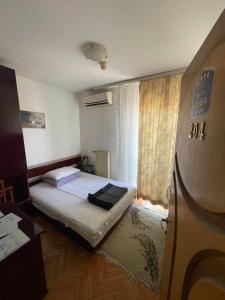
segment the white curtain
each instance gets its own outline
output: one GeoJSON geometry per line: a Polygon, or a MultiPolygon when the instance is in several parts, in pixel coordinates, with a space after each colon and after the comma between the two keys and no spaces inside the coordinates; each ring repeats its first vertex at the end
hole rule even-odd
{"type": "Polygon", "coordinates": [[[139,107],[139,82],[136,82],[125,85],[119,86],[119,96],[117,100],[117,121],[118,127],[117,150],[117,179],[133,186],[137,187],[137,176],[138,154],[138,139],[139,107]]]}

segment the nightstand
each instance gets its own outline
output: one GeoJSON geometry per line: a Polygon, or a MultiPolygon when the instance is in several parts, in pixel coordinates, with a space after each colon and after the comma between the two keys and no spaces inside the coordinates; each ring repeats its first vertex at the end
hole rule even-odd
{"type": "Polygon", "coordinates": [[[85,165],[83,165],[81,171],[92,174],[95,174],[94,166],[89,164],[85,165]]]}

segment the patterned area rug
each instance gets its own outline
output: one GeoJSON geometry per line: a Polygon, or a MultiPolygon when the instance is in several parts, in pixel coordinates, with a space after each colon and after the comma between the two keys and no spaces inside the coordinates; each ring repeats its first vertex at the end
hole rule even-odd
{"type": "Polygon", "coordinates": [[[151,209],[139,206],[133,205],[128,211],[116,228],[102,246],[98,253],[106,256],[109,261],[121,267],[128,272],[129,276],[143,283],[147,286],[150,287],[153,292],[158,292],[160,288],[161,283],[163,259],[165,240],[165,235],[161,227],[161,219],[167,217],[167,212],[153,207],[151,209]]]}

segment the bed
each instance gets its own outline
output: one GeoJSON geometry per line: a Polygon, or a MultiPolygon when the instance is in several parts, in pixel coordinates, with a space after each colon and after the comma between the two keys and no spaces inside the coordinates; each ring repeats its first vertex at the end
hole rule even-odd
{"type": "Polygon", "coordinates": [[[82,172],[80,172],[80,177],[59,187],[54,187],[47,183],[43,182],[37,184],[30,187],[30,194],[33,205],[49,217],[60,222],[77,233],[89,243],[94,248],[98,245],[113,226],[121,217],[133,201],[136,195],[136,189],[121,182],[82,172]],[[88,193],[94,193],[109,183],[111,183],[115,185],[128,188],[127,193],[108,211],[92,204],[87,199],[88,193]]]}

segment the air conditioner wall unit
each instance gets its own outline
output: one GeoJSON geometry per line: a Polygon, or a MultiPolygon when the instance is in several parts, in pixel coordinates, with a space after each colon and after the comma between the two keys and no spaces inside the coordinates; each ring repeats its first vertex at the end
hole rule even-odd
{"type": "Polygon", "coordinates": [[[96,106],[107,105],[111,105],[112,103],[112,92],[110,91],[105,91],[107,92],[103,92],[96,94],[85,96],[82,97],[82,102],[84,106],[89,107],[96,106]]]}

